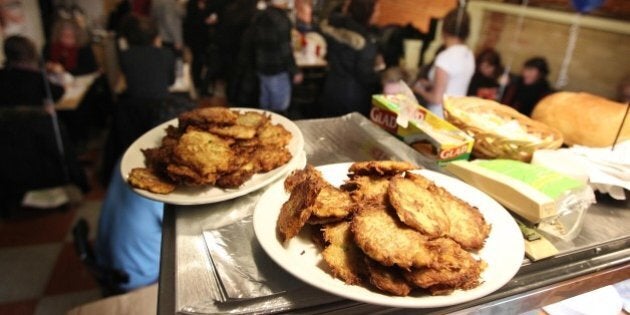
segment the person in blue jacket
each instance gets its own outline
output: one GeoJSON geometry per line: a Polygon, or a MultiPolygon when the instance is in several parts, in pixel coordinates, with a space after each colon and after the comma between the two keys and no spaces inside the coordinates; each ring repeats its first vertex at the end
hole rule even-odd
{"type": "Polygon", "coordinates": [[[129,276],[129,282],[120,285],[120,289],[128,291],[158,282],[159,275],[160,253],[162,233],[163,203],[145,198],[135,193],[123,179],[119,171],[120,165],[120,160],[115,168],[101,209],[96,246],[96,257],[99,265],[124,272],[129,276]]]}

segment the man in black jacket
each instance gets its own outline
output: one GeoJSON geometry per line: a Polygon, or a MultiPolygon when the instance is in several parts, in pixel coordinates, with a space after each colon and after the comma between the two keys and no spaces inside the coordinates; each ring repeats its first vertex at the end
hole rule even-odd
{"type": "Polygon", "coordinates": [[[291,96],[291,84],[301,82],[302,76],[298,73],[293,53],[291,35],[292,24],[285,10],[288,4],[288,0],[272,0],[269,6],[256,16],[251,26],[255,33],[253,37],[253,46],[256,71],[260,81],[260,108],[284,113],[289,107],[291,96]]]}

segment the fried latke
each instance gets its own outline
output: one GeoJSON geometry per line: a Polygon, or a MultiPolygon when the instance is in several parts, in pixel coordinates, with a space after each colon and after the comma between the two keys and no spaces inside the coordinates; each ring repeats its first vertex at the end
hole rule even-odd
{"type": "Polygon", "coordinates": [[[402,161],[366,161],[362,162],[356,162],[351,165],[348,172],[358,175],[374,175],[381,176],[398,174],[404,172],[415,169],[418,169],[418,167],[408,162],[402,161]]]}
{"type": "Polygon", "coordinates": [[[208,132],[193,130],[189,130],[183,134],[176,145],[173,150],[174,157],[176,162],[193,170],[203,177],[213,174],[230,171],[230,163],[234,155],[228,143],[219,137],[208,132]]]}
{"type": "Polygon", "coordinates": [[[230,126],[210,126],[207,130],[212,133],[219,136],[246,140],[254,138],[256,134],[256,128],[246,126],[236,125],[230,126]]]}
{"type": "Polygon", "coordinates": [[[388,204],[387,194],[387,190],[389,186],[390,177],[370,176],[354,176],[343,184],[341,188],[350,192],[350,195],[353,200],[358,203],[376,203],[384,205],[388,204]]]}
{"type": "Polygon", "coordinates": [[[286,147],[260,146],[255,150],[251,156],[252,161],[256,167],[257,172],[267,172],[272,170],[285,164],[291,160],[292,156],[288,149],[286,147]]]}
{"type": "Polygon", "coordinates": [[[260,127],[257,135],[261,145],[264,146],[269,146],[282,147],[288,145],[292,137],[291,133],[284,128],[284,126],[271,124],[272,123],[268,122],[260,127]]]}
{"type": "Polygon", "coordinates": [[[128,179],[128,181],[133,187],[149,191],[154,193],[161,194],[167,194],[173,191],[176,186],[172,183],[163,180],[154,174],[150,169],[146,168],[135,168],[131,170],[128,179]]]}
{"type": "Polygon", "coordinates": [[[349,193],[341,190],[331,185],[326,183],[320,190],[312,207],[312,215],[310,220],[309,218],[309,223],[314,224],[318,224],[338,221],[347,217],[355,210],[356,205],[350,197],[349,193]]]}
{"type": "Polygon", "coordinates": [[[397,218],[395,213],[391,210],[382,205],[372,204],[363,204],[355,213],[352,220],[352,230],[354,234],[356,244],[362,249],[364,253],[374,260],[386,266],[396,265],[402,268],[407,269],[414,267],[421,267],[429,265],[433,262],[433,255],[426,245],[428,238],[417,231],[405,225],[397,218]]]}
{"type": "Polygon", "coordinates": [[[439,249],[434,262],[430,267],[417,268],[410,271],[403,272],[406,279],[415,285],[429,290],[433,295],[446,294],[455,289],[470,289],[479,285],[479,278],[482,271],[482,262],[476,259],[468,252],[463,249],[455,242],[447,238],[442,238],[431,241],[429,245],[430,248],[434,246],[439,249]]]}
{"type": "Polygon", "coordinates": [[[311,215],[312,211],[311,205],[315,202],[316,197],[319,192],[321,185],[319,181],[307,179],[306,180],[298,184],[291,193],[289,198],[282,206],[277,222],[277,232],[282,244],[298,234],[300,230],[304,225],[311,215]]]}
{"type": "Polygon", "coordinates": [[[369,282],[377,288],[385,292],[398,296],[407,296],[413,288],[407,280],[403,276],[400,269],[395,267],[386,267],[371,259],[366,256],[364,260],[367,267],[369,282]]]}
{"type": "Polygon", "coordinates": [[[482,248],[486,239],[490,233],[491,227],[486,222],[483,216],[478,209],[470,205],[464,201],[454,196],[443,188],[436,186],[436,193],[434,197],[438,199],[441,204],[450,224],[450,228],[447,235],[462,246],[465,250],[478,250],[482,248]]]}
{"type": "Polygon", "coordinates": [[[190,126],[194,126],[206,130],[209,126],[220,125],[218,126],[233,125],[236,123],[238,117],[237,113],[232,111],[227,108],[219,107],[209,107],[207,108],[201,108],[185,112],[179,115],[178,119],[179,121],[179,130],[186,130],[190,126]]]}
{"type": "Polygon", "coordinates": [[[237,125],[249,127],[256,129],[263,125],[269,121],[269,117],[263,114],[255,112],[250,111],[241,113],[240,112],[236,122],[237,125]]]}
{"type": "Polygon", "coordinates": [[[210,173],[203,175],[197,172],[191,168],[185,165],[169,164],[166,168],[166,173],[168,178],[174,182],[183,185],[188,186],[192,186],[213,185],[216,181],[218,179],[218,175],[215,173],[210,173]]]}
{"type": "Polygon", "coordinates": [[[252,162],[248,162],[240,167],[240,168],[230,173],[222,175],[217,179],[216,184],[218,187],[225,188],[236,188],[240,186],[252,177],[256,172],[256,165],[252,162]]]}
{"type": "Polygon", "coordinates": [[[448,219],[438,199],[433,196],[437,193],[437,187],[431,183],[424,183],[419,179],[424,178],[418,175],[410,177],[408,173],[406,177],[396,177],[391,179],[388,189],[388,197],[399,218],[402,222],[431,238],[439,237],[447,234],[450,226],[448,219]],[[419,180],[414,180],[417,176],[419,180]]]}
{"type": "Polygon", "coordinates": [[[307,164],[304,169],[300,170],[295,170],[291,172],[289,176],[285,179],[284,184],[285,191],[291,192],[295,186],[309,177],[316,178],[323,181],[322,175],[320,171],[316,169],[311,165],[307,164]]]}
{"type": "Polygon", "coordinates": [[[355,245],[350,227],[350,222],[342,221],[337,223],[326,225],[322,229],[325,242],[328,244],[322,252],[323,259],[330,268],[334,276],[342,280],[348,284],[361,284],[366,268],[364,261],[364,253],[355,245]]]}

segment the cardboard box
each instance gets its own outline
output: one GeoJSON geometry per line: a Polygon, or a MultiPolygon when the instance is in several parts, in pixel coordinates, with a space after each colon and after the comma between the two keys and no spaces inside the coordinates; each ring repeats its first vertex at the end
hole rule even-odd
{"type": "Polygon", "coordinates": [[[405,142],[424,155],[439,163],[447,162],[455,160],[468,160],[474,143],[474,139],[448,122],[438,117],[425,108],[421,106],[415,101],[404,95],[374,95],[372,99],[372,107],[369,118],[375,123],[405,142]]]}

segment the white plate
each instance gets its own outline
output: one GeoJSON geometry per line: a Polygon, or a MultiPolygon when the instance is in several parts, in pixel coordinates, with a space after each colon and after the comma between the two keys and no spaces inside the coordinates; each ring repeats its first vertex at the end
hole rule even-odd
{"type": "MultiPolygon", "coordinates": [[[[294,167],[303,152],[304,140],[300,129],[288,119],[275,113],[249,108],[231,108],[232,110],[247,111],[253,111],[270,115],[273,123],[281,125],[292,134],[292,138],[287,147],[293,157],[288,163],[269,172],[256,174],[241,186],[235,189],[224,189],[212,186],[201,187],[179,187],[170,194],[157,194],[144,190],[134,188],[135,192],[150,199],[176,205],[193,205],[213,203],[232,199],[262,188],[298,166],[294,167]]],[[[140,137],[128,148],[123,156],[120,171],[126,180],[132,168],[145,167],[144,156],[140,149],[159,147],[168,125],[178,125],[177,119],[172,119],[150,130],[140,137]]]]}
{"type": "MultiPolygon", "coordinates": [[[[479,208],[487,222],[493,226],[491,232],[478,256],[487,262],[488,266],[481,276],[482,280],[479,286],[468,291],[458,290],[449,295],[441,296],[430,296],[419,292],[406,297],[391,296],[354,285],[348,285],[332,276],[327,271],[319,250],[312,242],[306,230],[283,246],[277,238],[276,223],[282,205],[290,196],[284,191],[283,182],[278,182],[268,188],[259,201],[254,211],[253,223],[256,236],[262,247],[272,259],[288,272],[307,283],[320,289],[346,298],[367,303],[394,307],[413,308],[427,308],[447,306],[470,301],[488,295],[506,284],[516,273],[521,266],[524,255],[524,242],[519,229],[514,220],[502,206],[481,191],[457,179],[427,170],[420,170],[419,173],[430,179],[456,196],[479,208]]],[[[351,163],[341,163],[318,167],[326,180],[338,187],[346,178],[347,170],[351,163]]]]}

